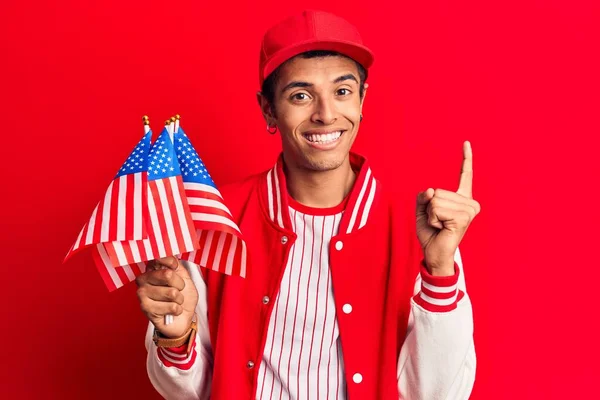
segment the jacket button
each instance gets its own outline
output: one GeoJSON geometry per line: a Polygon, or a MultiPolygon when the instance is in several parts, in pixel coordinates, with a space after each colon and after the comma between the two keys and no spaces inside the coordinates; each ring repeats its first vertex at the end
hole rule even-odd
{"type": "Polygon", "coordinates": [[[254,362],[252,361],[248,361],[246,366],[247,366],[248,369],[252,369],[254,366],[254,362]]]}
{"type": "Polygon", "coordinates": [[[361,374],[359,373],[355,373],[353,376],[353,382],[359,384],[357,383],[361,383],[363,378],[361,374]]]}
{"type": "Polygon", "coordinates": [[[343,242],[341,241],[337,241],[335,245],[336,250],[338,250],[338,251],[342,250],[343,246],[343,242]]]}
{"type": "Polygon", "coordinates": [[[286,244],[288,241],[288,240],[287,236],[282,236],[281,238],[281,242],[282,244],[286,244]]]}
{"type": "Polygon", "coordinates": [[[264,304],[268,304],[270,300],[271,299],[267,296],[264,296],[262,299],[262,303],[264,304]]]}
{"type": "Polygon", "coordinates": [[[346,314],[347,314],[351,313],[353,308],[352,308],[351,304],[344,304],[342,308],[343,312],[346,314]]]}

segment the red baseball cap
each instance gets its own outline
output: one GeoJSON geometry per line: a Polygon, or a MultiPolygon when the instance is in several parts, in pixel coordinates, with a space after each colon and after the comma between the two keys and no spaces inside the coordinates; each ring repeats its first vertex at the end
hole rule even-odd
{"type": "Polygon", "coordinates": [[[358,62],[366,69],[372,65],[374,58],[372,53],[363,43],[357,28],[342,18],[327,12],[311,10],[307,10],[298,15],[292,16],[280,22],[268,30],[263,37],[260,56],[259,73],[259,79],[261,88],[266,77],[287,60],[303,52],[314,50],[324,50],[335,51],[347,56],[358,62]]]}

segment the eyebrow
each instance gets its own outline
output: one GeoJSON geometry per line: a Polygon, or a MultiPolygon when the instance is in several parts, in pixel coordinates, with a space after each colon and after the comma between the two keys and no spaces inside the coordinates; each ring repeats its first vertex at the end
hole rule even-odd
{"type": "MultiPolygon", "coordinates": [[[[283,93],[288,90],[294,88],[298,88],[311,87],[315,86],[311,83],[302,81],[292,81],[284,87],[281,91],[281,93],[283,93]]],[[[349,73],[351,74],[347,74],[340,76],[333,81],[334,84],[342,82],[347,80],[351,80],[355,81],[358,85],[358,81],[354,74],[349,73]]]]}

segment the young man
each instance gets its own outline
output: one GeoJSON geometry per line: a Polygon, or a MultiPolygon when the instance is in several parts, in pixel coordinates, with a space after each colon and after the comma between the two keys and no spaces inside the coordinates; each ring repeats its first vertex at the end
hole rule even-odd
{"type": "Polygon", "coordinates": [[[354,27],[340,18],[324,12],[308,11],[279,23],[265,34],[261,50],[259,103],[270,133],[279,131],[284,151],[273,168],[242,182],[222,187],[221,192],[246,240],[249,254],[249,273],[245,279],[223,275],[171,257],[160,260],[137,280],[141,307],[151,321],[146,337],[148,374],[152,383],[164,398],[189,399],[467,399],[475,377],[472,310],[466,291],[458,245],[470,223],[480,210],[479,203],[472,199],[472,156],[469,143],[465,141],[463,168],[458,192],[432,188],[418,194],[415,214],[413,193],[388,193],[375,178],[366,159],[350,151],[362,119],[361,112],[367,88],[366,76],[373,59],[354,27]],[[164,326],[164,314],[176,314],[175,322],[164,326]]]}

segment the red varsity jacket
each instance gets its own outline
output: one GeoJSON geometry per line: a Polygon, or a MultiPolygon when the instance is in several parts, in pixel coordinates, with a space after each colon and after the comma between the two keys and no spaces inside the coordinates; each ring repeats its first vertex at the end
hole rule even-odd
{"type": "MultiPolygon", "coordinates": [[[[365,158],[351,152],[351,164],[358,174],[341,221],[338,235],[333,238],[329,247],[330,266],[344,361],[347,392],[350,399],[466,399],[470,394],[475,375],[475,358],[471,304],[466,292],[459,251],[455,257],[455,276],[433,278],[422,265],[422,251],[415,232],[415,193],[388,193],[375,178],[365,158]]],[[[195,271],[192,275],[200,294],[198,311],[200,330],[193,354],[177,363],[156,349],[150,337],[154,327],[149,326],[146,341],[148,352],[148,372],[153,385],[167,398],[255,399],[258,373],[274,301],[263,303],[263,297],[276,298],[290,249],[296,239],[288,213],[288,196],[281,156],[274,168],[240,182],[220,187],[223,197],[246,240],[248,251],[248,273],[246,278],[233,277],[202,269],[201,275],[195,271]]],[[[190,263],[185,266],[192,271],[198,267],[190,263]]]]}

